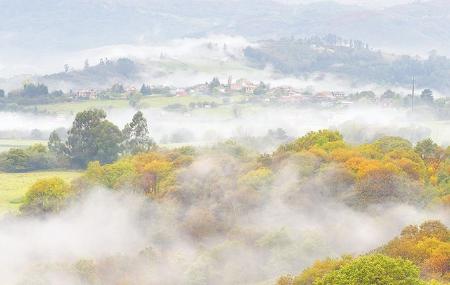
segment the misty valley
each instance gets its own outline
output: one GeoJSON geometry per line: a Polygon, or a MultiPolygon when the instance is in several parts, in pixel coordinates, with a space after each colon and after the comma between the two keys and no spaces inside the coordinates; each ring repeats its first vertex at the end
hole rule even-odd
{"type": "Polygon", "coordinates": [[[374,285],[450,285],[450,36],[450,5],[447,0],[335,1],[303,0],[166,0],[62,0],[0,1],[0,222],[0,284],[10,285],[374,285]]]}

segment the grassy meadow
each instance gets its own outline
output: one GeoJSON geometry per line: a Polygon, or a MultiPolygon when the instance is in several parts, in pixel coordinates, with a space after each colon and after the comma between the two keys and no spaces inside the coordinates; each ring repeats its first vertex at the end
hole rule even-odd
{"type": "MultiPolygon", "coordinates": [[[[108,100],[102,99],[81,101],[39,105],[35,107],[39,111],[51,113],[70,113],[74,114],[78,112],[93,108],[97,108],[107,110],[125,108],[129,107],[128,99],[123,98],[121,99],[110,99],[108,100]]],[[[162,108],[172,104],[177,104],[188,105],[194,102],[202,102],[206,101],[211,102],[222,103],[222,98],[214,96],[188,96],[184,97],[168,96],[145,96],[141,101],[141,108],[162,108]]],[[[241,96],[235,96],[231,99],[234,101],[241,99],[241,96]]]]}
{"type": "Polygon", "coordinates": [[[0,173],[0,214],[4,214],[8,212],[16,212],[19,208],[23,200],[25,194],[31,185],[35,183],[38,180],[57,176],[69,182],[81,175],[81,172],[69,171],[45,171],[41,172],[21,173],[0,173]]]}

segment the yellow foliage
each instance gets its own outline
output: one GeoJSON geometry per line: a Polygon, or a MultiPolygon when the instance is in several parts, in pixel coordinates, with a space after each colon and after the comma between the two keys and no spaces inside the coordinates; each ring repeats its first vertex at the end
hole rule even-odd
{"type": "Polygon", "coordinates": [[[251,171],[244,175],[239,179],[239,184],[248,186],[252,188],[257,189],[267,185],[271,182],[273,178],[273,174],[271,170],[267,168],[263,167],[262,167],[255,170],[251,171]]]}
{"type": "Polygon", "coordinates": [[[361,153],[355,149],[343,148],[339,148],[332,151],[330,156],[332,160],[340,162],[345,162],[352,158],[357,157],[361,157],[361,153]]]}
{"type": "MultiPolygon", "coordinates": [[[[133,156],[132,160],[135,166],[137,171],[140,173],[146,172],[146,168],[153,169],[151,168],[156,169],[157,164],[155,164],[155,162],[160,161],[167,161],[167,160],[162,154],[155,152],[151,152],[147,153],[142,153],[135,156],[133,156]]],[[[166,167],[166,165],[163,166],[166,167]]]]}
{"type": "Polygon", "coordinates": [[[316,261],[313,265],[305,270],[297,276],[294,279],[293,285],[311,285],[316,280],[321,278],[330,272],[338,269],[353,260],[352,256],[344,256],[339,259],[330,259],[316,261]]]}

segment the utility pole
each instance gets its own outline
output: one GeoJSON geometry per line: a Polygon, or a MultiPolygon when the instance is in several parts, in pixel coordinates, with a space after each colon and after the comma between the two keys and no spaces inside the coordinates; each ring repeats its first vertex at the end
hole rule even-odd
{"type": "Polygon", "coordinates": [[[414,104],[415,88],[415,76],[413,76],[412,81],[412,87],[411,102],[411,111],[414,112],[414,104]]]}

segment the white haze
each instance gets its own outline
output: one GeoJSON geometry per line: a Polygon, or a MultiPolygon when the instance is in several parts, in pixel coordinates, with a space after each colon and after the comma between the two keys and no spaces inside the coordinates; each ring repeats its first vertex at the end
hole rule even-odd
{"type": "MultiPolygon", "coordinates": [[[[401,136],[413,142],[430,137],[443,146],[450,145],[450,127],[447,121],[438,121],[431,113],[416,111],[415,116],[411,116],[410,111],[406,109],[401,109],[359,106],[333,110],[325,108],[262,108],[257,111],[246,110],[244,106],[232,102],[238,108],[243,108],[242,117],[235,118],[232,113],[231,106],[227,114],[215,116],[207,113],[192,113],[180,114],[152,108],[142,110],[149,123],[151,136],[159,143],[177,133],[187,133],[191,135],[183,143],[220,141],[235,137],[260,137],[266,135],[268,130],[272,129],[283,128],[290,137],[299,137],[310,131],[329,128],[341,131],[346,139],[354,143],[362,143],[371,141],[381,136],[401,136]]],[[[38,115],[26,113],[0,112],[0,132],[29,132],[34,129],[38,129],[46,133],[61,127],[68,129],[75,116],[69,114],[49,115],[38,115]]],[[[129,108],[125,109],[107,109],[107,119],[116,124],[121,128],[130,121],[136,110],[129,108]]]]}
{"type": "MultiPolygon", "coordinates": [[[[287,166],[279,172],[270,198],[260,207],[238,217],[229,217],[244,239],[246,233],[258,234],[258,244],[250,244],[242,240],[222,235],[213,236],[201,241],[194,241],[184,231],[186,217],[193,209],[205,207],[213,212],[218,205],[198,201],[183,212],[172,205],[170,201],[153,203],[127,191],[120,193],[103,190],[94,190],[61,214],[43,220],[36,218],[10,218],[0,222],[0,274],[3,284],[19,284],[78,285],[87,284],[73,268],[79,260],[92,260],[96,265],[110,258],[124,258],[134,284],[256,284],[274,279],[282,274],[295,273],[312,263],[315,259],[344,254],[359,254],[375,248],[397,235],[403,227],[430,219],[441,219],[447,226],[450,222],[448,212],[420,210],[407,205],[386,205],[363,212],[358,212],[343,205],[332,202],[323,197],[314,199],[310,197],[308,202],[298,207],[286,204],[281,198],[284,189],[291,187],[297,180],[294,170],[287,166]],[[153,254],[148,258],[141,256],[146,249],[153,254]]],[[[188,172],[199,180],[215,167],[213,159],[195,161],[188,172]]],[[[107,268],[112,284],[116,284],[114,268],[107,268]]],[[[236,189],[225,189],[231,193],[236,189]]]]}

